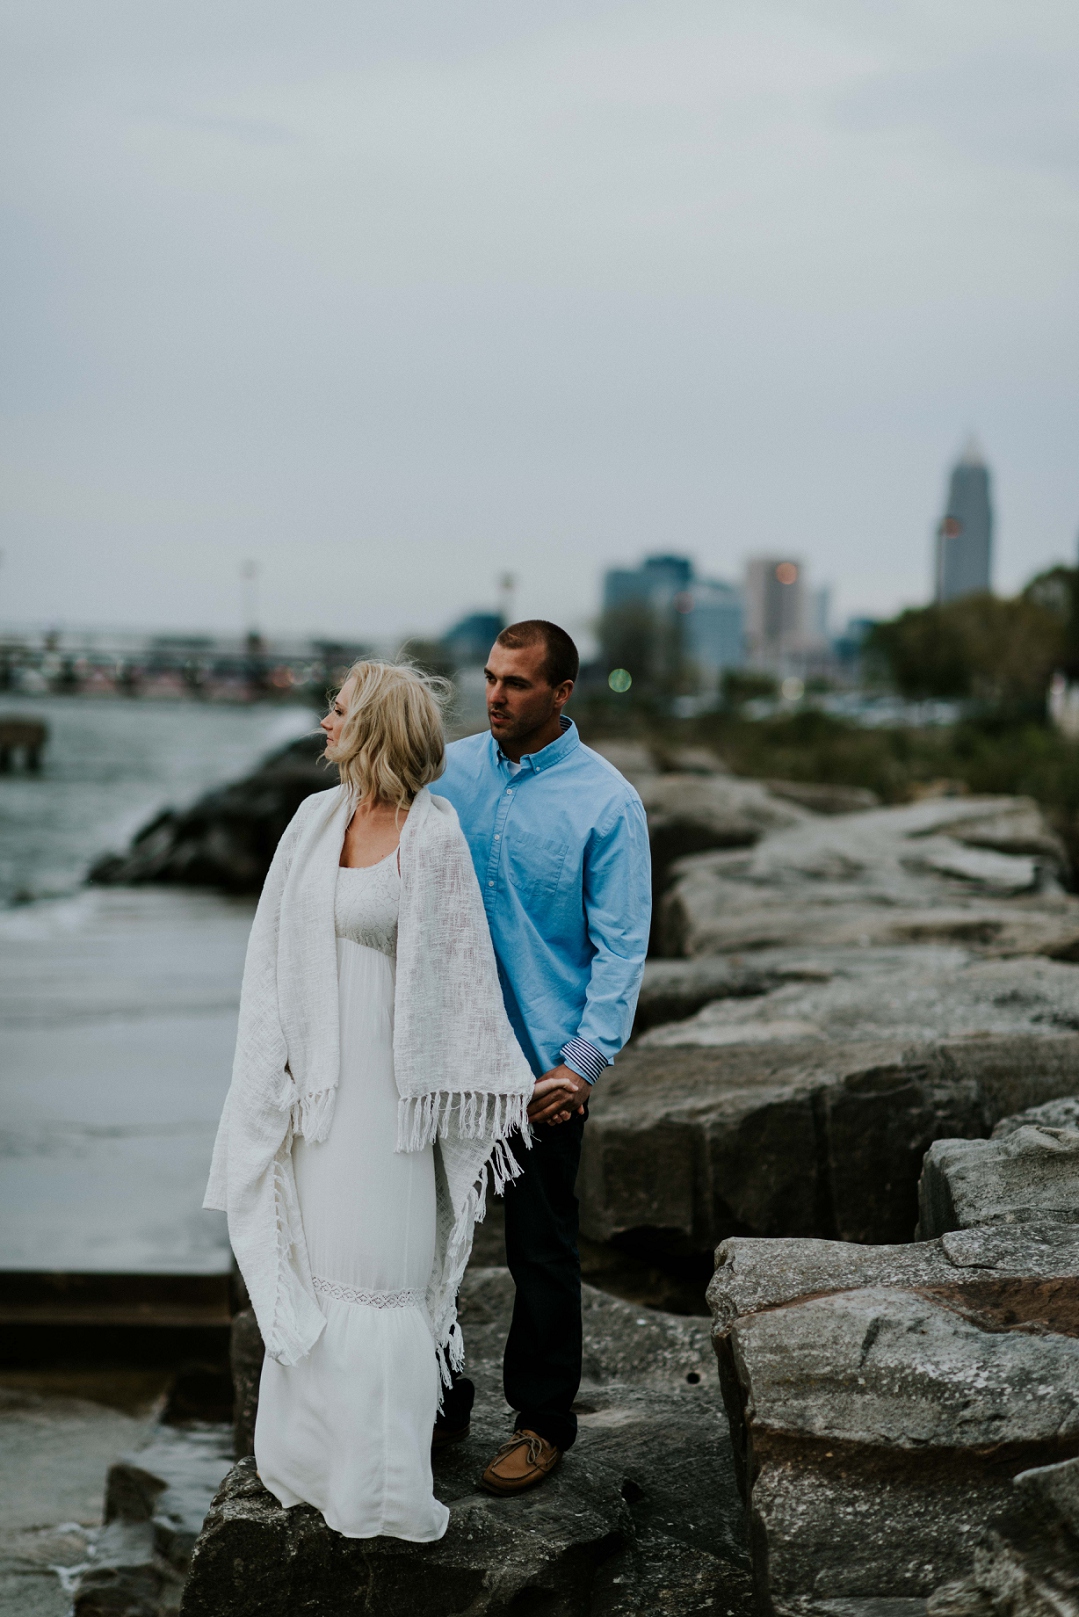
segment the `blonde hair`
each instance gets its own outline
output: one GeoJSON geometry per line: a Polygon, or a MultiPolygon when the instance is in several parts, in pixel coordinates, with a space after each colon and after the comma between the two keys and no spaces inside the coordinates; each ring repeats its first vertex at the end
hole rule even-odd
{"type": "Polygon", "coordinates": [[[446,760],[443,711],[452,693],[448,682],[428,675],[410,664],[360,660],[351,667],[341,688],[355,681],[337,746],[327,749],[326,757],[337,764],[341,781],[357,803],[370,799],[392,803],[399,809],[408,809],[419,790],[442,774],[446,760]]]}

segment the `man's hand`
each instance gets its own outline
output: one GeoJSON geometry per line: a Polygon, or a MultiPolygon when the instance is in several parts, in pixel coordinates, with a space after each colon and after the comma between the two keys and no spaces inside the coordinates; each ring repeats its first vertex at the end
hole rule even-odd
{"type": "Polygon", "coordinates": [[[583,1114],[590,1086],[587,1081],[563,1063],[546,1072],[537,1082],[528,1110],[529,1119],[533,1124],[546,1123],[552,1125],[568,1121],[574,1112],[583,1114]]]}

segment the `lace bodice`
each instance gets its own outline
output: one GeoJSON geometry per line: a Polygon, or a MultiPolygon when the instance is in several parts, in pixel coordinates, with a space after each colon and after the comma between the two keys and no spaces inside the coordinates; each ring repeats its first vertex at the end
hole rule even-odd
{"type": "Polygon", "coordinates": [[[392,958],[396,956],[400,891],[400,878],[397,866],[397,855],[395,851],[377,865],[362,868],[340,867],[336,883],[334,913],[336,935],[377,950],[392,958]]]}

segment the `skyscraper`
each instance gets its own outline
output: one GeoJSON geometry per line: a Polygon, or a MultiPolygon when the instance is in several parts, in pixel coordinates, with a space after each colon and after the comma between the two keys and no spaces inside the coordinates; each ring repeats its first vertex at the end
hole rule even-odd
{"type": "Polygon", "coordinates": [[[990,496],[989,473],[975,440],[971,439],[951,474],[947,502],[936,535],[935,599],[940,604],[976,593],[990,591],[991,584],[992,510],[990,496]]]}
{"type": "Polygon", "coordinates": [[[643,606],[652,617],[656,675],[665,655],[693,669],[702,691],[715,691],[724,670],[744,664],[744,610],[742,593],[736,586],[718,580],[698,578],[691,558],[663,553],[646,557],[636,569],[609,569],[604,578],[603,605],[607,625],[614,626],[621,614],[643,606]]]}
{"type": "Polygon", "coordinates": [[[787,557],[771,556],[750,559],[746,567],[746,632],[751,659],[756,665],[782,670],[791,654],[804,651],[806,639],[806,601],[803,565],[787,557]]]}

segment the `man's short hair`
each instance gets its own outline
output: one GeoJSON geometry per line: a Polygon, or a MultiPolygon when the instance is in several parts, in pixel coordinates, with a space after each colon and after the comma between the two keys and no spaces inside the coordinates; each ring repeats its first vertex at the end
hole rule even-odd
{"type": "Polygon", "coordinates": [[[566,631],[554,623],[544,620],[525,620],[506,627],[497,637],[496,643],[508,649],[520,649],[537,644],[545,645],[545,655],[542,670],[548,683],[554,687],[566,681],[577,681],[580,663],[578,651],[572,639],[566,631]]]}

